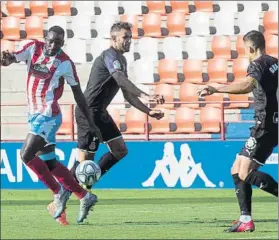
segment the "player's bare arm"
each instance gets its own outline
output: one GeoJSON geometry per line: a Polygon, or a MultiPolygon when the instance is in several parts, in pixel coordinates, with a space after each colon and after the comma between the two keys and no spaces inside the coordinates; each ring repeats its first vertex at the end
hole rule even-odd
{"type": "Polygon", "coordinates": [[[1,58],[1,66],[8,66],[12,64],[13,63],[17,62],[15,56],[7,50],[8,51],[2,51],[1,58]]]}
{"type": "Polygon", "coordinates": [[[124,98],[133,106],[143,112],[147,114],[151,117],[158,119],[158,120],[164,117],[164,113],[160,110],[152,110],[145,105],[145,104],[141,102],[139,98],[132,94],[124,90],[122,90],[124,98]]]}
{"type": "Polygon", "coordinates": [[[117,71],[112,74],[112,75],[115,80],[120,88],[124,91],[135,96],[135,97],[139,97],[145,99],[149,101],[159,103],[157,104],[162,104],[164,103],[164,99],[163,96],[157,95],[150,95],[144,92],[138,88],[125,76],[124,72],[120,71],[117,71]]]}
{"type": "Polygon", "coordinates": [[[256,85],[257,83],[257,81],[253,78],[249,76],[248,76],[245,81],[238,83],[233,84],[226,86],[218,87],[220,88],[215,88],[211,86],[208,86],[202,89],[198,94],[202,97],[214,94],[215,93],[222,93],[239,94],[243,94],[250,93],[256,85]]]}
{"type": "Polygon", "coordinates": [[[91,127],[94,131],[94,132],[100,141],[102,141],[102,136],[100,132],[100,129],[96,126],[90,113],[89,108],[83,93],[82,92],[80,85],[79,83],[78,85],[72,86],[72,91],[76,102],[78,106],[81,110],[87,119],[91,127]]]}

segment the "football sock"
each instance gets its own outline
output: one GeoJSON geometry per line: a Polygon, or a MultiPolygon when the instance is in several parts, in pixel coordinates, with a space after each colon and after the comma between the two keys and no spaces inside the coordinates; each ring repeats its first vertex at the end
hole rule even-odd
{"type": "Polygon", "coordinates": [[[80,162],[79,161],[75,161],[75,162],[71,169],[70,168],[70,172],[77,182],[78,182],[77,177],[76,179],[76,174],[75,173],[76,169],[80,162]]]}
{"type": "Polygon", "coordinates": [[[60,183],[67,189],[72,192],[80,199],[81,199],[86,195],[87,191],[85,190],[79,185],[70,172],[64,165],[59,162],[58,161],[56,168],[53,170],[51,172],[60,183]]]}
{"type": "Polygon", "coordinates": [[[247,223],[251,221],[252,219],[250,215],[241,215],[239,219],[240,222],[247,223]]]}
{"type": "Polygon", "coordinates": [[[59,184],[55,179],[49,170],[47,164],[38,157],[36,155],[36,157],[27,163],[27,166],[35,172],[38,177],[53,193],[53,194],[57,194],[58,193],[60,189],[60,185],[59,184]]]}
{"type": "Polygon", "coordinates": [[[119,161],[116,157],[109,152],[107,153],[101,157],[101,158],[98,163],[98,164],[101,169],[101,176],[102,176],[112,167],[119,161]]]}
{"type": "Polygon", "coordinates": [[[239,205],[241,211],[241,215],[251,215],[251,208],[252,192],[252,188],[251,184],[245,182],[240,179],[238,174],[234,174],[232,175],[235,187],[235,190],[239,205]]]}
{"type": "Polygon", "coordinates": [[[269,175],[260,171],[254,170],[252,170],[248,175],[245,180],[245,182],[249,183],[256,186],[265,191],[277,197],[278,197],[278,182],[277,182],[269,175]]]}

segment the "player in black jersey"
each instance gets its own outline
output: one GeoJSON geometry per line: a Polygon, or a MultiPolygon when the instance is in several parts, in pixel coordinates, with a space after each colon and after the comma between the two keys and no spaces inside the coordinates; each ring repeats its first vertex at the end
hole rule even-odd
{"type": "Polygon", "coordinates": [[[240,220],[234,222],[232,227],[225,232],[237,232],[254,231],[255,227],[251,215],[252,185],[256,186],[265,191],[277,197],[278,197],[278,183],[269,175],[258,170],[259,167],[264,165],[265,161],[271,154],[273,150],[278,144],[278,104],[277,100],[278,76],[278,59],[265,54],[265,40],[263,34],[257,31],[249,31],[243,38],[246,52],[249,57],[250,64],[248,67],[246,80],[242,82],[218,88],[208,86],[199,93],[202,96],[210,95],[216,93],[244,94],[253,91],[255,106],[255,126],[251,128],[250,137],[236,158],[231,170],[232,175],[241,212],[240,220]]]}
{"type": "MultiPolygon", "coordinates": [[[[96,59],[92,67],[88,83],[84,94],[87,101],[96,125],[100,128],[102,140],[98,139],[91,131],[87,121],[78,107],[76,109],[76,120],[77,124],[79,156],[78,157],[79,162],[76,162],[71,170],[74,175],[75,170],[80,161],[93,159],[100,142],[106,143],[110,151],[102,156],[98,163],[101,169],[102,175],[106,173],[110,168],[127,155],[128,150],[117,126],[106,109],[120,88],[125,98],[130,104],[151,117],[160,120],[164,115],[163,111],[148,108],[139,98],[147,99],[152,102],[164,103],[163,96],[153,95],[148,95],[139,89],[128,79],[127,70],[127,63],[123,53],[128,52],[130,48],[132,34],[131,31],[131,24],[124,22],[116,22],[111,28],[111,38],[112,46],[108,49],[104,51],[96,59]]],[[[90,189],[91,185],[86,187],[90,189]]]]}

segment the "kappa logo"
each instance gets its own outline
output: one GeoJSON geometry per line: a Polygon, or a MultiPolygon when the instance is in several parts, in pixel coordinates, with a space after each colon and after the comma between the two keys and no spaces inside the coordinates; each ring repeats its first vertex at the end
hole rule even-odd
{"type": "Polygon", "coordinates": [[[57,59],[55,59],[53,63],[53,65],[56,69],[61,63],[61,60],[57,59]]]}
{"type": "Polygon", "coordinates": [[[175,187],[180,179],[181,186],[186,188],[191,187],[197,177],[200,177],[204,182],[206,187],[214,188],[217,186],[209,180],[202,168],[202,163],[195,163],[191,153],[191,150],[188,144],[182,144],[180,148],[181,154],[180,160],[178,161],[175,155],[174,150],[174,146],[172,142],[167,142],[164,147],[164,151],[163,158],[155,162],[155,167],[149,178],[141,184],[144,187],[154,187],[156,179],[160,176],[164,179],[163,180],[168,187],[175,187]]]}

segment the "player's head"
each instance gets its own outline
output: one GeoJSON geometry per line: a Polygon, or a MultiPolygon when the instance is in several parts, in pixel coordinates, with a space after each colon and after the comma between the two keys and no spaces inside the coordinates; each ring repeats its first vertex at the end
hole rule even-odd
{"type": "Polygon", "coordinates": [[[119,51],[123,53],[125,52],[129,52],[130,48],[132,35],[131,30],[132,25],[130,23],[126,22],[117,22],[113,24],[111,28],[110,33],[112,41],[112,46],[119,51]]]}
{"type": "Polygon", "coordinates": [[[261,32],[253,30],[245,34],[243,38],[245,51],[250,61],[252,61],[254,60],[265,52],[265,40],[264,36],[261,32]]]}
{"type": "Polygon", "coordinates": [[[64,44],[64,39],[65,33],[63,29],[59,26],[54,26],[49,29],[49,30],[46,37],[45,38],[45,51],[46,55],[51,56],[52,56],[56,55],[59,50],[61,49],[64,44]]]}

